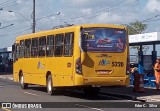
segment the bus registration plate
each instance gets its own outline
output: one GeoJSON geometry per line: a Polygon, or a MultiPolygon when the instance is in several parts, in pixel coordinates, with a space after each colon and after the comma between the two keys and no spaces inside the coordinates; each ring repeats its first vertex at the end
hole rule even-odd
{"type": "Polygon", "coordinates": [[[106,74],[110,74],[114,71],[112,70],[96,70],[96,73],[99,74],[105,75],[106,74]]]}

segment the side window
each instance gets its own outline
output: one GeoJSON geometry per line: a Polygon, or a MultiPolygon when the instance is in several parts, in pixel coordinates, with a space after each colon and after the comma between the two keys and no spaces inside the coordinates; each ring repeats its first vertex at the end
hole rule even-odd
{"type": "Polygon", "coordinates": [[[19,44],[16,44],[15,57],[14,56],[15,60],[14,58],[15,62],[19,57],[19,47],[20,49],[19,44]]]}
{"type": "Polygon", "coordinates": [[[32,40],[31,51],[31,55],[32,57],[36,57],[38,54],[38,38],[33,38],[32,40]]]}
{"type": "Polygon", "coordinates": [[[53,56],[54,52],[54,36],[53,35],[49,35],[48,37],[47,35],[47,42],[46,55],[49,56],[53,56]]]}
{"type": "Polygon", "coordinates": [[[25,44],[24,46],[24,40],[22,40],[20,41],[19,50],[19,58],[23,58],[24,56],[24,48],[25,44]]]}
{"type": "Polygon", "coordinates": [[[26,39],[25,42],[25,54],[24,52],[25,56],[26,57],[30,57],[30,53],[31,43],[31,39],[26,39]]]}
{"type": "Polygon", "coordinates": [[[73,54],[73,45],[74,37],[74,33],[67,33],[65,34],[64,45],[64,56],[72,56],[73,54]]]}
{"type": "Polygon", "coordinates": [[[46,50],[46,37],[40,37],[39,40],[39,51],[38,55],[41,56],[45,56],[46,50]]]}
{"type": "Polygon", "coordinates": [[[63,48],[63,41],[64,35],[62,34],[57,34],[55,38],[55,56],[62,56],[63,48]]]}

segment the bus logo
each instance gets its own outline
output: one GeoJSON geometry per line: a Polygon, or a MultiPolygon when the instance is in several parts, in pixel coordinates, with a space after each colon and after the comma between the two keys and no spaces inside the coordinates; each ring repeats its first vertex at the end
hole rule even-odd
{"type": "Polygon", "coordinates": [[[108,61],[104,59],[100,61],[98,66],[107,66],[105,65],[110,64],[110,61],[108,61]]]}
{"type": "Polygon", "coordinates": [[[44,69],[44,67],[43,63],[39,61],[37,65],[37,68],[40,69],[44,69]]]}

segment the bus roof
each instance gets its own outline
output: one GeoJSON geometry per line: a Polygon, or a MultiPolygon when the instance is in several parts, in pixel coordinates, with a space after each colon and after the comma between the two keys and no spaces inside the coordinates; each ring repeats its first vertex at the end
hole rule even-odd
{"type": "Polygon", "coordinates": [[[118,25],[108,24],[80,24],[82,25],[77,25],[66,27],[54,29],[43,31],[42,31],[35,33],[28,34],[20,36],[19,36],[15,39],[20,40],[23,38],[24,39],[29,38],[42,36],[43,33],[44,35],[47,34],[48,35],[50,33],[59,32],[63,31],[62,32],[69,30],[75,30],[76,28],[80,28],[80,27],[84,28],[97,27],[106,27],[113,28],[126,29],[126,27],[122,25],[118,25]]]}

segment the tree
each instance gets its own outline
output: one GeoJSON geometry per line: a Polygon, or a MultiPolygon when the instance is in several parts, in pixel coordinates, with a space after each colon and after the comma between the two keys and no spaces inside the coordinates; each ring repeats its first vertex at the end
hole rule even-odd
{"type": "MultiPolygon", "coordinates": [[[[147,28],[147,24],[143,24],[143,23],[137,20],[134,22],[132,22],[127,25],[129,35],[139,34],[143,33],[143,30],[144,32],[147,28]]],[[[147,46],[143,46],[142,48],[145,53],[148,49],[148,47],[147,46]]],[[[139,52],[140,48],[139,46],[138,46],[133,46],[130,48],[137,49],[139,52]]]]}
{"type": "Polygon", "coordinates": [[[143,24],[143,23],[137,20],[134,22],[132,22],[127,25],[129,35],[138,34],[140,34],[147,29],[147,24],[143,24]]]}

